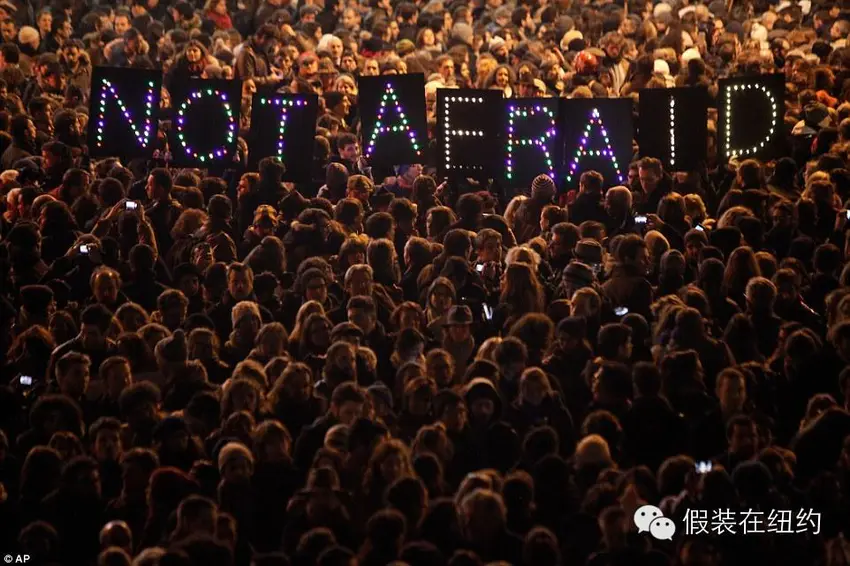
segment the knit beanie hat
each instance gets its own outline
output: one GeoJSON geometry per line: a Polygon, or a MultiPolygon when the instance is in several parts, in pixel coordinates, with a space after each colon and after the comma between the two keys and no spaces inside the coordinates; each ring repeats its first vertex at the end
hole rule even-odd
{"type": "Polygon", "coordinates": [[[551,196],[555,196],[556,188],[554,181],[548,175],[542,174],[534,178],[532,185],[532,194],[546,194],[551,196]]]}
{"type": "Polygon", "coordinates": [[[252,453],[244,444],[237,442],[228,442],[220,451],[218,457],[218,467],[220,474],[227,465],[227,464],[239,458],[243,458],[248,461],[253,468],[254,458],[252,453]]]}
{"type": "Polygon", "coordinates": [[[172,335],[161,340],[157,344],[155,348],[156,355],[166,362],[171,363],[185,363],[188,359],[188,349],[185,334],[182,329],[176,329],[172,335]]]}
{"type": "Polygon", "coordinates": [[[594,274],[591,268],[587,264],[573,260],[564,269],[561,276],[568,281],[588,286],[594,282],[594,274]]]}
{"type": "Polygon", "coordinates": [[[452,39],[458,40],[468,45],[472,45],[473,35],[473,30],[471,26],[464,22],[458,22],[453,25],[451,35],[452,39]]]}
{"type": "Polygon", "coordinates": [[[682,64],[685,65],[691,60],[696,59],[702,59],[698,49],[691,47],[693,48],[686,49],[681,56],[682,64]]]}

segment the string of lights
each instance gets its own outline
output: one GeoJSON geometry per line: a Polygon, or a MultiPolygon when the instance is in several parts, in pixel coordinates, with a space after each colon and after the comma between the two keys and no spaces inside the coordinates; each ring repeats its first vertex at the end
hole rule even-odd
{"type": "Polygon", "coordinates": [[[539,148],[543,153],[549,176],[554,178],[554,170],[551,151],[548,145],[549,140],[554,140],[556,133],[556,117],[555,112],[543,106],[537,105],[530,107],[521,107],[510,105],[508,115],[508,136],[506,148],[507,152],[506,167],[506,179],[513,179],[514,153],[517,146],[521,147],[530,146],[539,148]],[[529,138],[515,138],[515,120],[528,118],[542,113],[548,117],[551,127],[546,129],[539,137],[529,138]]]}
{"type": "Polygon", "coordinates": [[[98,98],[99,102],[96,133],[96,144],[100,149],[106,144],[104,133],[106,125],[106,115],[107,99],[112,98],[117,104],[122,114],[132,130],[135,139],[142,148],[146,148],[152,139],[153,125],[153,110],[156,102],[155,98],[156,90],[154,81],[148,81],[143,114],[143,125],[140,129],[127,106],[119,94],[115,86],[107,79],[101,78],[98,98]]]}
{"type": "Polygon", "coordinates": [[[186,155],[201,162],[210,161],[229,157],[226,145],[202,154],[195,150],[187,143],[185,131],[187,111],[192,104],[206,97],[216,97],[220,102],[227,119],[227,144],[232,144],[235,140],[237,125],[234,112],[228,98],[227,94],[215,89],[193,90],[182,103],[177,113],[177,137],[186,155]]]}
{"type": "Polygon", "coordinates": [[[377,118],[366,149],[366,156],[371,157],[374,152],[379,135],[394,133],[402,133],[412,146],[417,156],[421,155],[420,147],[415,133],[409,123],[408,119],[391,83],[387,82],[385,88],[377,114],[377,118]],[[392,103],[396,114],[400,120],[400,124],[387,125],[383,123],[384,117],[390,102],[392,103]]]}
{"type": "Polygon", "coordinates": [[[613,150],[609,137],[608,132],[605,127],[598,109],[594,107],[591,112],[591,115],[569,168],[569,171],[566,178],[569,183],[576,175],[578,170],[578,166],[582,158],[588,156],[605,157],[609,159],[614,169],[618,181],[622,184],[624,180],[615,152],[613,150]],[[605,148],[601,150],[588,150],[591,133],[595,123],[605,142],[605,148]]]}

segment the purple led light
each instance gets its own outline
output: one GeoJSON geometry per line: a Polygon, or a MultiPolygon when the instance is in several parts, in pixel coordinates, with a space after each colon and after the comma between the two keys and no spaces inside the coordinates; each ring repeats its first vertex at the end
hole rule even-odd
{"type": "Polygon", "coordinates": [[[150,86],[145,98],[146,102],[142,128],[138,127],[124,102],[118,94],[116,89],[108,79],[101,79],[100,84],[101,88],[98,96],[99,108],[98,119],[96,131],[96,147],[104,147],[107,142],[104,135],[106,125],[105,114],[108,97],[112,99],[118,106],[123,116],[127,121],[137,142],[141,147],[145,147],[150,141],[149,131],[153,117],[154,95],[154,88],[150,86]],[[142,135],[140,129],[144,129],[146,135],[142,135]]]}

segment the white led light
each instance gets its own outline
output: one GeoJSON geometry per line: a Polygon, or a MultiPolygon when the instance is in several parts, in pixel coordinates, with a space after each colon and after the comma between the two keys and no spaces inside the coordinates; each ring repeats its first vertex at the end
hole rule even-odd
{"type": "MultiPolygon", "coordinates": [[[[444,140],[445,152],[444,167],[448,170],[454,167],[451,162],[449,149],[451,144],[451,137],[484,137],[485,132],[481,130],[465,130],[451,129],[450,110],[449,101],[455,101],[472,103],[483,102],[483,98],[452,96],[446,98],[444,122],[445,142],[444,140]]],[[[463,167],[466,169],[474,167],[463,167]]]]}
{"type": "Polygon", "coordinates": [[[670,122],[670,127],[669,132],[670,136],[669,141],[669,145],[671,149],[669,162],[670,166],[675,166],[675,149],[676,145],[675,128],[675,97],[671,96],[669,100],[670,122]]]}
{"type": "Polygon", "coordinates": [[[754,155],[759,149],[763,149],[767,143],[769,143],[775,131],[775,126],[778,116],[778,104],[775,97],[765,85],[753,84],[727,86],[724,92],[724,96],[726,104],[726,117],[725,154],[727,158],[732,157],[743,157],[749,155],[754,155]],[[771,106],[772,123],[766,136],[758,143],[752,147],[744,148],[733,148],[732,143],[731,124],[732,126],[732,91],[739,91],[739,86],[741,91],[751,89],[760,91],[768,100],[771,106]]]}
{"type": "Polygon", "coordinates": [[[506,177],[511,180],[513,176],[513,150],[516,143],[522,146],[531,145],[539,147],[543,154],[547,167],[549,176],[554,178],[554,169],[551,154],[547,145],[547,140],[555,136],[556,117],[554,112],[540,105],[526,109],[519,109],[514,106],[509,106],[508,120],[506,166],[506,177]],[[548,117],[550,126],[544,131],[543,135],[531,139],[523,138],[516,139],[514,129],[514,118],[527,117],[529,113],[533,116],[536,114],[543,113],[548,117]]]}

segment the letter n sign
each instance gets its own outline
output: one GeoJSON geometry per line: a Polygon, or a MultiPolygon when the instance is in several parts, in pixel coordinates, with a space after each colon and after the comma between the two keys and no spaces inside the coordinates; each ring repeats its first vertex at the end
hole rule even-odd
{"type": "Polygon", "coordinates": [[[124,157],[151,157],[156,148],[162,81],[162,75],[160,71],[106,67],[96,67],[92,75],[87,136],[87,143],[91,157],[119,156],[124,157]]]}

